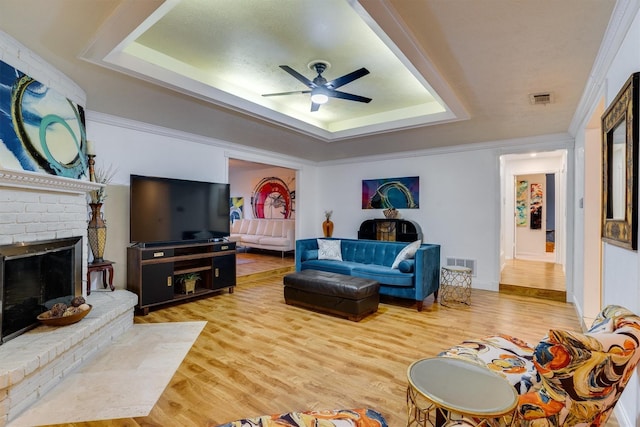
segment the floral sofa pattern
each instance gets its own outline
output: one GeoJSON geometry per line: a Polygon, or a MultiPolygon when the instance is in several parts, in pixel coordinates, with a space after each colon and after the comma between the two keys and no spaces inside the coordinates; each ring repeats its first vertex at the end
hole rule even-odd
{"type": "Polygon", "coordinates": [[[540,427],[551,426],[601,426],[605,424],[640,359],[640,317],[623,307],[611,305],[601,311],[588,331],[584,333],[553,329],[535,347],[509,335],[499,335],[466,341],[443,352],[438,356],[462,358],[486,367],[501,375],[515,387],[519,395],[516,416],[520,417],[520,425],[540,427]]]}

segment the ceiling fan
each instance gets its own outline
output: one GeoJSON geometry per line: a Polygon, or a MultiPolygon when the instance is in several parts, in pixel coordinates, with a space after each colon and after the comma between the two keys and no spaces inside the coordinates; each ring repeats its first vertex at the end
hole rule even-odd
{"type": "Polygon", "coordinates": [[[318,111],[320,105],[326,103],[330,97],[360,102],[368,103],[373,99],[365,97],[335,90],[336,89],[370,73],[366,68],[361,68],[343,76],[330,81],[327,81],[321,74],[331,65],[325,61],[315,61],[309,64],[309,68],[315,70],[318,74],[312,81],[290,67],[286,65],[279,65],[282,69],[307,86],[309,90],[264,94],[261,96],[276,96],[306,93],[311,93],[311,112],[318,111]]]}

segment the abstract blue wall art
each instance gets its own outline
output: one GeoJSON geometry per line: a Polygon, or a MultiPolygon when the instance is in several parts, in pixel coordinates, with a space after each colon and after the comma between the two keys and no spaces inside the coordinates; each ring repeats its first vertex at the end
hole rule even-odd
{"type": "Polygon", "coordinates": [[[362,209],[385,209],[389,208],[404,209],[419,209],[419,177],[415,177],[391,178],[367,180],[362,180],[362,209]]]}
{"type": "Polygon", "coordinates": [[[0,167],[5,169],[31,171],[78,179],[86,177],[87,166],[85,120],[83,107],[69,100],[59,93],[8,64],[0,61],[0,167]]]}

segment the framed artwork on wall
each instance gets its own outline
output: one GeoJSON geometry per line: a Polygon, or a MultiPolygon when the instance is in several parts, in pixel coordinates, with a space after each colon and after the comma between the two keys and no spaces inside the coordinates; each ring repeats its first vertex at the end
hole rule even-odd
{"type": "Polygon", "coordinates": [[[638,114],[640,73],[633,73],[602,116],[602,157],[603,161],[602,192],[602,237],[605,242],[633,250],[637,250],[638,225],[637,216],[638,192],[638,131],[639,119],[638,114]]]}
{"type": "Polygon", "coordinates": [[[292,217],[294,211],[295,191],[291,190],[284,180],[278,177],[265,177],[258,183],[254,189],[251,202],[252,205],[254,218],[275,218],[288,219],[292,217]]]}
{"type": "Polygon", "coordinates": [[[530,187],[530,229],[542,229],[542,220],[543,198],[543,188],[541,184],[537,183],[532,183],[530,187]]]}
{"type": "Polygon", "coordinates": [[[4,168],[45,173],[58,176],[77,179],[86,177],[87,167],[87,142],[86,138],[84,108],[59,93],[8,64],[0,60],[0,163],[4,168]]]}
{"type": "Polygon", "coordinates": [[[362,209],[387,209],[391,208],[400,209],[419,209],[419,176],[414,177],[391,178],[364,180],[362,182],[362,209]]]}
{"type": "Polygon", "coordinates": [[[524,180],[519,180],[516,184],[516,225],[519,227],[524,227],[528,225],[527,218],[527,200],[528,181],[524,180]]]}
{"type": "Polygon", "coordinates": [[[232,197],[230,200],[230,222],[233,224],[236,220],[244,218],[244,197],[232,197]]]}

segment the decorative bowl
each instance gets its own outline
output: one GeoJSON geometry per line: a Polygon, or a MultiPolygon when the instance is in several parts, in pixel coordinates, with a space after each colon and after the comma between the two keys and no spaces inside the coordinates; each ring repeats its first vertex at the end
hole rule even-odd
{"type": "Polygon", "coordinates": [[[50,317],[50,310],[42,313],[36,317],[43,324],[49,326],[63,326],[79,322],[82,319],[91,311],[92,307],[90,304],[88,309],[72,315],[60,317],[50,317]]]}

